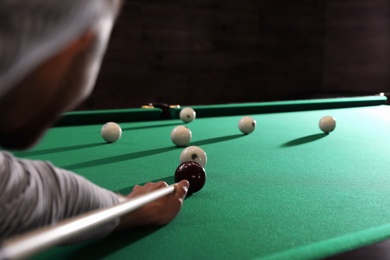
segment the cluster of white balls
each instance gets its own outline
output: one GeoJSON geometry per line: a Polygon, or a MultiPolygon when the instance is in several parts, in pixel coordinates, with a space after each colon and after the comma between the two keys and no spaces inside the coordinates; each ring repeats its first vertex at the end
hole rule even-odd
{"type": "MultiPolygon", "coordinates": [[[[197,146],[189,146],[182,151],[180,155],[180,164],[188,161],[192,161],[196,162],[205,167],[207,160],[207,155],[203,149],[197,146]]],[[[182,147],[186,146],[190,144],[192,137],[192,133],[188,126],[180,125],[173,128],[171,132],[170,137],[171,141],[178,147],[182,147]]],[[[255,130],[256,126],[256,121],[252,118],[248,116],[245,116],[240,119],[238,123],[238,127],[241,132],[246,135],[251,133],[255,130]]],[[[192,122],[196,119],[196,113],[194,109],[190,107],[185,107],[180,111],[179,116],[182,121],[186,124],[192,122]]]]}
{"type": "MultiPolygon", "coordinates": [[[[192,136],[192,132],[187,126],[181,125],[175,127],[171,132],[170,136],[171,140],[176,146],[181,147],[187,146],[191,142],[192,136]]],[[[112,122],[106,122],[102,127],[100,132],[103,139],[108,143],[113,143],[117,141],[121,138],[122,134],[122,130],[118,123],[112,122]]],[[[256,126],[256,120],[248,116],[244,116],[239,120],[238,125],[240,131],[244,134],[250,134],[255,130],[256,126]]],[[[195,120],[196,116],[195,110],[190,107],[185,107],[180,111],[179,116],[182,121],[187,124],[195,120]]]]}
{"type": "MultiPolygon", "coordinates": [[[[203,149],[197,146],[189,146],[182,151],[180,155],[180,164],[185,162],[192,161],[199,163],[203,167],[205,167],[207,160],[207,155],[203,149]]],[[[176,146],[181,147],[187,146],[191,142],[192,136],[192,132],[187,126],[181,125],[175,127],[171,132],[170,136],[171,140],[176,146]]],[[[185,123],[189,123],[195,120],[196,116],[196,113],[194,109],[190,107],[186,107],[181,110],[179,114],[179,118],[185,123]]]]}
{"type": "MultiPolygon", "coordinates": [[[[205,151],[201,148],[197,146],[189,146],[182,151],[180,155],[180,164],[191,161],[198,163],[203,167],[205,167],[207,163],[207,155],[205,151]]],[[[178,146],[183,146],[187,145],[190,141],[192,136],[191,131],[185,126],[179,126],[175,127],[171,134],[171,138],[174,143],[178,146]]],[[[243,116],[239,121],[238,125],[239,129],[242,133],[246,135],[251,133],[255,130],[256,126],[256,121],[249,116],[243,116]]],[[[336,119],[331,116],[325,116],[320,119],[319,124],[320,129],[324,132],[328,133],[334,130],[336,126],[336,119]]],[[[189,123],[195,119],[195,112],[192,110],[190,114],[192,119],[189,123]]],[[[184,121],[182,116],[179,117],[184,121]]],[[[185,111],[190,111],[189,109],[185,111]]],[[[189,118],[185,116],[184,118],[189,118]]]]}
{"type": "MultiPolygon", "coordinates": [[[[255,130],[256,126],[256,120],[255,120],[249,116],[243,116],[239,121],[238,126],[240,130],[243,134],[249,134],[253,132],[255,130]]],[[[330,116],[325,116],[320,119],[319,124],[319,128],[325,133],[329,133],[333,131],[335,129],[336,125],[336,120],[334,117],[330,116]]]]}
{"type": "MultiPolygon", "coordinates": [[[[183,147],[189,145],[191,141],[192,137],[192,133],[188,126],[180,125],[173,128],[170,135],[170,139],[175,145],[179,147],[183,147]]],[[[122,129],[117,123],[113,122],[107,122],[102,126],[101,131],[101,135],[104,140],[108,143],[113,143],[117,141],[121,138],[122,134],[122,129]]],[[[238,127],[241,132],[246,135],[251,133],[255,130],[256,126],[256,120],[249,116],[245,116],[240,119],[238,123],[238,127]]],[[[325,133],[329,133],[335,129],[336,125],[336,119],[331,116],[325,116],[320,119],[319,124],[319,128],[325,133]]],[[[186,107],[181,110],[179,116],[181,120],[185,123],[189,123],[195,120],[196,116],[195,110],[190,107],[186,107]]]]}
{"type": "MultiPolygon", "coordinates": [[[[187,126],[181,125],[173,128],[170,135],[171,140],[176,146],[181,147],[187,146],[191,142],[192,136],[192,132],[187,126]]],[[[255,120],[249,116],[245,116],[240,119],[238,123],[238,127],[241,132],[246,135],[251,133],[255,130],[256,126],[256,120],[255,120]]],[[[189,123],[195,120],[196,116],[196,113],[194,109],[190,107],[185,107],[180,111],[179,116],[181,120],[185,123],[189,123]]]]}
{"type": "MultiPolygon", "coordinates": [[[[171,140],[176,146],[181,147],[187,146],[191,141],[192,137],[192,133],[190,129],[186,126],[182,125],[172,128],[174,129],[171,131],[170,138],[171,140]]],[[[180,111],[179,116],[181,120],[185,123],[189,123],[195,120],[196,116],[196,114],[195,110],[190,107],[185,107],[180,111]]]]}

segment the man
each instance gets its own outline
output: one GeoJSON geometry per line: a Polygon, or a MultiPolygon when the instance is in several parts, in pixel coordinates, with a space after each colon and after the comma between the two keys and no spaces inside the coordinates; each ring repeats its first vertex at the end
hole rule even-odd
{"type": "MultiPolygon", "coordinates": [[[[111,31],[112,27],[121,5],[121,0],[0,0],[0,146],[5,149],[26,149],[35,144],[44,133],[62,113],[75,107],[89,95],[95,82],[111,31]]],[[[55,223],[91,210],[110,206],[118,203],[126,198],[94,185],[80,176],[66,170],[57,168],[48,162],[17,159],[7,151],[0,151],[0,241],[11,236],[39,227],[55,223]]],[[[189,185],[186,180],[175,185],[175,191],[172,195],[166,196],[82,236],[79,240],[103,236],[117,229],[146,225],[164,225],[173,220],[180,210],[189,185]]],[[[157,182],[135,187],[127,199],[166,186],[165,182],[157,182]]]]}

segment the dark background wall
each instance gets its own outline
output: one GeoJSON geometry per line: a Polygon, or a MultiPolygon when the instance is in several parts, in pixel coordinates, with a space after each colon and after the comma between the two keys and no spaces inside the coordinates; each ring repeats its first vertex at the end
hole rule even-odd
{"type": "Polygon", "coordinates": [[[185,105],[265,101],[332,96],[341,96],[371,94],[379,92],[390,92],[390,2],[386,0],[345,0],[341,1],[309,0],[288,1],[268,0],[168,0],[164,1],[128,0],[124,6],[113,33],[94,93],[77,109],[96,109],[138,107],[147,102],[160,102],[185,105]]]}
{"type": "Polygon", "coordinates": [[[327,1],[326,19],[325,28],[325,48],[323,90],[329,92],[365,92],[369,93],[382,91],[387,93],[390,89],[390,1],[386,0],[372,0],[368,1],[360,0],[349,0],[347,1],[327,1]]]}

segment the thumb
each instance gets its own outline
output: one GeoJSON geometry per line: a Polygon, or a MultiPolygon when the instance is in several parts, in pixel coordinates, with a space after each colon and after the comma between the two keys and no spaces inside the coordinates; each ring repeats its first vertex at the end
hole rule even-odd
{"type": "Polygon", "coordinates": [[[174,185],[175,186],[175,190],[173,194],[174,197],[180,199],[184,199],[188,191],[190,183],[186,180],[182,180],[174,185]]]}

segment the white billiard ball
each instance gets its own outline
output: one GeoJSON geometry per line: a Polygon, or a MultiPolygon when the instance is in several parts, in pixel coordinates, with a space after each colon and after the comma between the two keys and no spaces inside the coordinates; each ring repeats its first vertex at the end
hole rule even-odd
{"type": "Polygon", "coordinates": [[[188,161],[194,161],[205,167],[205,166],[207,162],[207,156],[203,149],[199,148],[201,147],[193,146],[189,146],[182,151],[180,155],[180,164],[181,164],[188,161]]]}
{"type": "Polygon", "coordinates": [[[188,123],[194,121],[196,117],[196,112],[190,107],[184,107],[180,112],[179,116],[182,121],[186,123],[188,123]]]}
{"type": "Polygon", "coordinates": [[[249,134],[253,132],[255,130],[256,126],[256,120],[249,116],[243,116],[239,121],[238,126],[240,131],[244,134],[249,134]]]}
{"type": "Polygon", "coordinates": [[[101,131],[101,135],[104,140],[109,143],[112,143],[118,141],[121,137],[122,133],[122,129],[121,128],[117,123],[113,122],[108,122],[102,126],[101,131]]]}
{"type": "Polygon", "coordinates": [[[324,133],[328,133],[334,130],[336,126],[336,119],[334,117],[330,116],[325,116],[321,118],[319,122],[319,127],[324,133]]]}
{"type": "Polygon", "coordinates": [[[189,144],[192,138],[192,133],[190,129],[188,127],[184,126],[176,126],[171,132],[170,137],[173,143],[177,146],[182,147],[180,146],[185,146],[189,144]]]}

